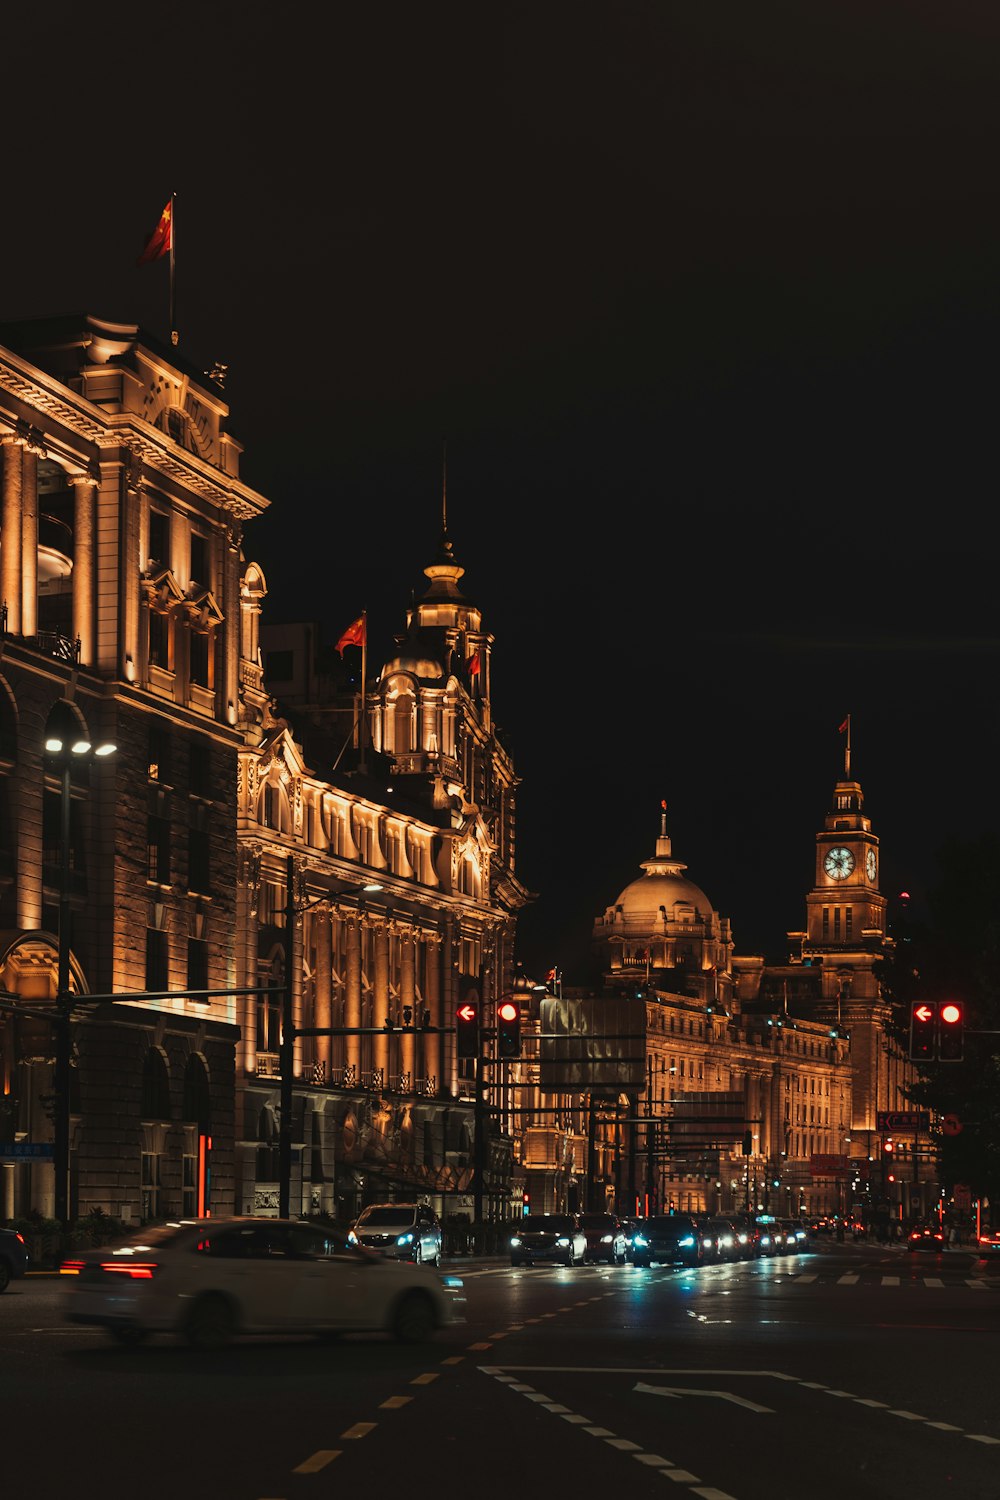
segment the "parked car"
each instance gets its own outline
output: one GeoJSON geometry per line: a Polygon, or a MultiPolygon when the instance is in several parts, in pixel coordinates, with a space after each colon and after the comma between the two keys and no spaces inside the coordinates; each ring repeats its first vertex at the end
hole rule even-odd
{"type": "Polygon", "coordinates": [[[627,1243],[622,1223],[615,1215],[608,1213],[584,1213],[579,1217],[586,1239],[585,1259],[591,1263],[603,1262],[612,1265],[623,1265],[626,1260],[627,1243]]]}
{"type": "Polygon", "coordinates": [[[552,1261],[570,1267],[585,1260],[587,1249],[587,1240],[577,1215],[542,1214],[525,1216],[515,1225],[509,1241],[510,1261],[512,1266],[530,1265],[542,1261],[552,1261]]]}
{"type": "Polygon", "coordinates": [[[976,1243],[979,1257],[985,1259],[1000,1257],[1000,1230],[982,1228],[976,1243]]]}
{"type": "Polygon", "coordinates": [[[650,1266],[655,1262],[666,1264],[702,1265],[705,1259],[699,1227],[695,1219],[687,1214],[652,1216],[644,1220],[641,1230],[633,1241],[633,1263],[637,1266],[650,1266]]]}
{"type": "Polygon", "coordinates": [[[928,1225],[916,1224],[907,1238],[907,1251],[912,1252],[924,1252],[935,1253],[943,1251],[945,1243],[944,1232],[937,1224],[928,1225]]]}
{"type": "Polygon", "coordinates": [[[461,1321],[462,1280],[425,1267],[400,1263],[350,1242],[343,1231],[295,1220],[224,1217],[177,1222],[141,1231],[131,1242],[111,1248],[98,1249],[64,1260],[60,1269],[65,1285],[65,1314],[70,1322],[102,1326],[119,1342],[135,1345],[154,1333],[177,1334],[202,1351],[222,1347],[238,1334],[311,1333],[323,1338],[347,1331],[385,1331],[406,1344],[420,1342],[438,1328],[461,1321]]]}
{"type": "Polygon", "coordinates": [[[12,1229],[0,1228],[0,1294],[6,1289],[12,1280],[23,1276],[27,1268],[29,1257],[25,1239],[20,1232],[12,1229]]]}
{"type": "Polygon", "coordinates": [[[391,1258],[440,1266],[443,1238],[441,1225],[435,1212],[426,1205],[414,1203],[380,1204],[368,1205],[361,1213],[350,1230],[351,1241],[391,1258]]]}

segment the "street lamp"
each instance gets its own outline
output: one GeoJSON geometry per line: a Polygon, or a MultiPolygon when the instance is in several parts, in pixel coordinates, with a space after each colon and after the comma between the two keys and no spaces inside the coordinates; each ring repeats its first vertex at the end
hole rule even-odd
{"type": "Polygon", "coordinates": [[[82,735],[64,739],[54,732],[45,740],[45,752],[60,770],[60,864],[58,920],[58,960],[56,1006],[54,1092],[54,1200],[55,1216],[63,1230],[67,1229],[69,1217],[70,1121],[71,1106],[70,1087],[71,1048],[70,937],[71,776],[73,766],[95,757],[104,757],[114,753],[117,747],[108,741],[95,747],[82,735]]]}

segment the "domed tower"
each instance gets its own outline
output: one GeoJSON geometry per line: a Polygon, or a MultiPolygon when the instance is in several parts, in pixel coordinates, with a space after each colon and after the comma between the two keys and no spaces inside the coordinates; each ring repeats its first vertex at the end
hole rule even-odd
{"type": "Polygon", "coordinates": [[[607,985],[617,989],[643,984],[658,989],[694,996],[708,1004],[717,1004],[729,1010],[733,995],[732,957],[733,949],[729,920],[719,916],[702,890],[683,874],[688,867],[674,858],[666,824],[666,802],[661,803],[660,829],[654,856],[641,864],[644,874],[627,886],[594,924],[593,946],[607,985]]]}

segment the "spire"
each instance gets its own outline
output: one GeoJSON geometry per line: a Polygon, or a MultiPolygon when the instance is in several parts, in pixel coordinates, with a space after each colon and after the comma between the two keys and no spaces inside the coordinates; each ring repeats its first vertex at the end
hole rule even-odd
{"type": "Polygon", "coordinates": [[[851,781],[851,717],[849,713],[839,727],[839,732],[846,734],[844,756],[844,781],[851,781]]]}

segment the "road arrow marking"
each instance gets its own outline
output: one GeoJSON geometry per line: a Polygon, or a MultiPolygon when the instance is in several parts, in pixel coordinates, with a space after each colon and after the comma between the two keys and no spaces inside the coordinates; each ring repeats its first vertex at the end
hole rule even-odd
{"type": "Polygon", "coordinates": [[[773,1409],[753,1402],[727,1391],[689,1388],[655,1386],[639,1382],[632,1388],[639,1393],[675,1398],[685,1396],[705,1396],[726,1400],[755,1412],[773,1414],[773,1409]]]}

